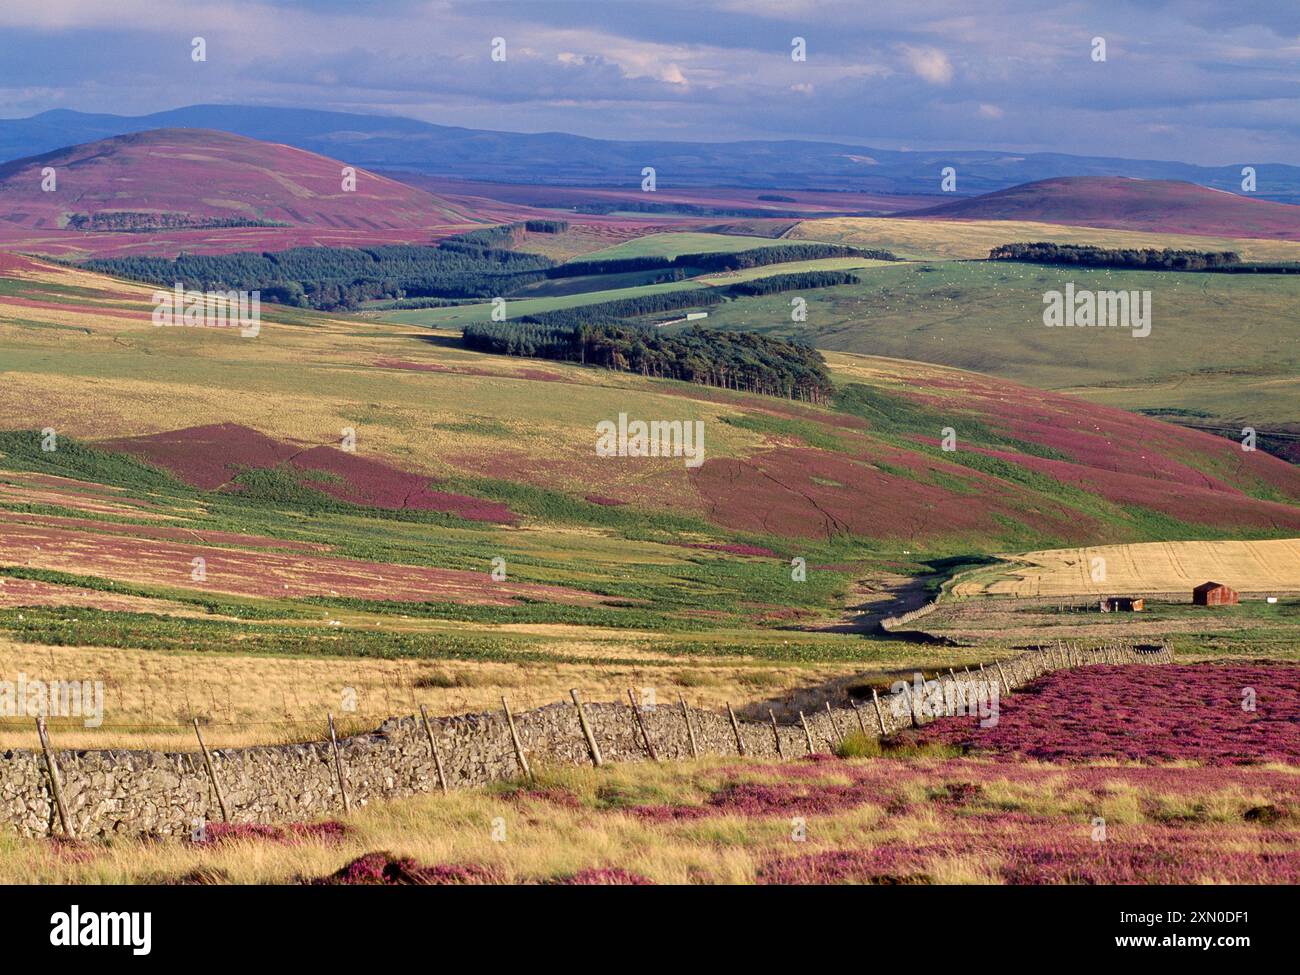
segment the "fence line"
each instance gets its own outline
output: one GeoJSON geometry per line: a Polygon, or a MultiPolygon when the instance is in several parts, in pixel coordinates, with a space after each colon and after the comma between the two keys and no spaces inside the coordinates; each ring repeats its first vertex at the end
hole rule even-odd
{"type": "Polygon", "coordinates": [[[951,669],[920,684],[873,696],[874,722],[866,722],[852,700],[800,715],[799,723],[743,719],[734,714],[666,704],[648,707],[636,702],[579,703],[579,698],[523,712],[502,711],[434,718],[421,714],[387,720],[372,733],[299,744],[169,753],[115,750],[52,752],[59,778],[49,776],[50,764],[40,749],[0,752],[0,827],[35,836],[63,833],[85,837],[142,834],[182,835],[202,832],[208,821],[273,823],[325,817],[373,801],[517,778],[521,768],[604,764],[610,762],[688,759],[698,755],[746,756],[780,761],[815,752],[835,752],[843,742],[845,728],[876,738],[923,724],[954,700],[969,701],[974,689],[1011,692],[1048,672],[1093,664],[1165,664],[1173,661],[1168,647],[1145,649],[1133,644],[1109,644],[1089,649],[1058,642],[958,674],[951,669]],[[54,792],[61,782],[62,801],[54,792]]]}

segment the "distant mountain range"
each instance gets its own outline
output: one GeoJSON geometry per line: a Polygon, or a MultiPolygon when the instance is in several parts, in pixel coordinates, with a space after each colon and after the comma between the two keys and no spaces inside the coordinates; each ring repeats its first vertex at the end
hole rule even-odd
{"type": "Polygon", "coordinates": [[[199,105],[134,117],[55,110],[22,119],[0,120],[0,158],[13,159],[133,132],[163,128],[215,129],[320,153],[360,167],[498,182],[555,185],[638,186],[643,167],[654,166],[659,185],[665,189],[695,187],[779,188],[902,194],[934,194],[944,166],[956,168],[958,195],[985,193],[1032,181],[1071,176],[1120,176],[1190,182],[1235,193],[1240,192],[1242,165],[1255,166],[1259,198],[1300,203],[1300,167],[1244,159],[1233,166],[1209,167],[1177,162],[1037,153],[974,151],[900,151],[845,144],[794,140],[705,143],[601,140],[560,133],[528,134],[443,126],[410,119],[300,109],[222,105],[199,105]]]}

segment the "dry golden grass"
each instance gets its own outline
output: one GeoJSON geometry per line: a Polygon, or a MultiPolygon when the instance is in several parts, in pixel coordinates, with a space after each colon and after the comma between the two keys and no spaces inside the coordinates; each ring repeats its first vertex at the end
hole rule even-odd
{"type": "Polygon", "coordinates": [[[954,595],[1056,596],[1099,595],[1106,593],[1183,593],[1190,597],[1191,589],[1205,581],[1217,581],[1242,592],[1300,592],[1300,538],[1253,541],[1201,541],[1146,543],[1038,551],[1012,557],[1017,564],[976,571],[953,586],[954,595]],[[1094,559],[1103,559],[1104,573],[1094,578],[1094,559]]]}
{"type": "Polygon", "coordinates": [[[1088,244],[1106,247],[1137,248],[1176,248],[1200,250],[1233,250],[1247,260],[1300,261],[1300,242],[1249,238],[1236,238],[1092,228],[1027,221],[953,221],[892,218],[827,218],[802,221],[784,236],[791,238],[883,247],[901,255],[940,259],[983,259],[993,247],[1010,242],[1048,240],[1064,244],[1088,244]]]}
{"type": "MultiPolygon", "coordinates": [[[[345,734],[369,730],[390,716],[415,713],[421,703],[437,716],[499,709],[502,694],[519,711],[568,699],[569,688],[580,688],[587,701],[624,699],[627,688],[655,687],[658,699],[672,702],[682,693],[694,706],[721,710],[728,701],[738,706],[777,690],[816,687],[852,672],[848,665],[808,666],[757,665],[746,661],[691,658],[671,667],[629,664],[517,663],[271,657],[27,645],[0,638],[0,679],[103,681],[105,698],[103,726],[90,730],[77,718],[50,720],[52,734],[59,747],[194,750],[193,716],[205,721],[205,738],[213,748],[318,739],[323,734],[325,713],[334,712],[345,734]],[[344,700],[355,700],[354,711],[344,710],[344,700]]],[[[33,723],[25,718],[0,718],[0,748],[35,748],[33,723]]],[[[557,640],[557,652],[569,653],[569,645],[557,640]]]]}

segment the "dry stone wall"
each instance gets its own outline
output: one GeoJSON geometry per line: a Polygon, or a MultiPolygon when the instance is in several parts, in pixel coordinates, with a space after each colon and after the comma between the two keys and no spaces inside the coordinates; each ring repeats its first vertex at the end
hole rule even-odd
{"type": "MultiPolygon", "coordinates": [[[[189,835],[204,822],[220,819],[219,806],[201,754],[109,750],[55,752],[72,827],[79,838],[104,838],[117,835],[189,835]]],[[[341,812],[343,803],[330,744],[324,742],[211,751],[212,759],[233,822],[280,823],[316,819],[341,812]]],[[[373,732],[339,740],[348,794],[355,804],[437,790],[437,770],[421,718],[392,718],[373,732]]],[[[521,773],[504,713],[429,718],[449,788],[463,788],[516,777],[521,773]]],[[[14,749],[0,754],[0,829],[29,836],[56,835],[61,829],[42,752],[14,749]]],[[[515,715],[516,730],[532,767],[591,764],[587,745],[574,705],[556,704],[515,715]]],[[[1088,651],[1059,647],[1030,652],[955,679],[996,681],[1013,689],[1057,668],[1092,663],[1170,662],[1168,652],[1143,653],[1127,646],[1088,651]]],[[[911,725],[910,691],[880,697],[880,718],[871,702],[805,715],[814,751],[831,752],[843,736],[853,732],[879,735],[881,719],[889,735],[911,725]]],[[[589,703],[583,706],[604,762],[646,761],[645,745],[629,704],[589,703]]],[[[803,726],[736,720],[745,754],[770,760],[782,755],[789,760],[809,752],[803,726]]],[[[659,759],[690,759],[691,745],[684,712],[679,706],[660,705],[640,712],[659,759]]],[[[691,708],[690,717],[700,755],[738,755],[736,732],[728,715],[691,708]]],[[[946,675],[930,693],[940,699],[953,678],[946,675]]]]}

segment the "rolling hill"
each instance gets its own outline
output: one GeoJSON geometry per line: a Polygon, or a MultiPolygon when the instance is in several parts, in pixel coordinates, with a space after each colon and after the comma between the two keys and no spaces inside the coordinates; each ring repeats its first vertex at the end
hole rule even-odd
{"type": "Polygon", "coordinates": [[[1025,221],[1126,230],[1214,236],[1300,240],[1300,206],[1258,199],[1180,181],[1105,177],[1062,177],[1027,183],[975,197],[907,213],[907,217],[950,220],[994,220],[1025,221]]]}
{"type": "Polygon", "coordinates": [[[479,224],[514,219],[521,207],[463,196],[453,201],[360,168],[355,171],[355,190],[344,190],[344,162],[290,146],[205,129],[158,129],[114,137],[15,160],[0,167],[0,241],[10,247],[56,254],[71,249],[95,253],[277,249],[314,243],[409,242],[479,224]],[[41,184],[47,167],[58,177],[53,191],[45,192],[41,184]]]}
{"type": "Polygon", "coordinates": [[[285,145],[276,145],[218,131],[194,129],[159,129],[75,146],[0,165],[0,219],[30,228],[67,228],[69,215],[121,213],[183,214],[197,221],[241,220],[367,230],[420,227],[455,216],[440,200],[427,192],[360,170],[354,192],[343,191],[341,170],[347,164],[285,145]],[[41,170],[47,166],[57,170],[57,190],[41,192],[41,170]]]}
{"type": "Polygon", "coordinates": [[[211,329],[158,329],[149,324],[148,287],[19,259],[0,303],[0,337],[9,371],[0,400],[0,414],[21,428],[53,427],[69,437],[146,460],[204,491],[256,468],[276,471],[274,483],[234,481],[235,491],[267,491],[287,501],[320,490],[350,503],[405,506],[374,494],[375,480],[410,483],[401,493],[446,512],[488,511],[491,521],[545,526],[559,520],[598,529],[653,525],[656,519],[675,519],[668,537],[779,550],[816,544],[939,554],[1091,542],[1300,530],[1300,470],[1262,452],[1243,454],[1231,441],[992,377],[895,360],[833,355],[829,365],[842,392],[835,408],[569,365],[467,352],[457,340],[404,326],[293,314],[249,341],[211,329]],[[705,423],[707,454],[698,468],[665,458],[640,463],[611,461],[594,453],[596,423],[622,413],[705,423]],[[348,426],[356,429],[364,455],[355,459],[328,447],[348,426]],[[938,443],[951,425],[961,448],[945,452],[938,443]],[[93,411],[85,409],[87,384],[95,390],[93,411]]]}

